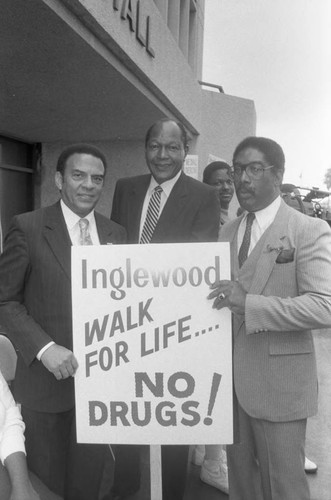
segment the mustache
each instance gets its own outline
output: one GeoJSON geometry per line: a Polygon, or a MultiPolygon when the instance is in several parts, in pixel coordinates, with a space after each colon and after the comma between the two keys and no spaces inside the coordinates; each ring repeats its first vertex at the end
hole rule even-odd
{"type": "Polygon", "coordinates": [[[242,186],[238,188],[237,188],[236,192],[238,193],[236,194],[249,194],[254,195],[254,189],[247,188],[247,187],[242,186]]]}

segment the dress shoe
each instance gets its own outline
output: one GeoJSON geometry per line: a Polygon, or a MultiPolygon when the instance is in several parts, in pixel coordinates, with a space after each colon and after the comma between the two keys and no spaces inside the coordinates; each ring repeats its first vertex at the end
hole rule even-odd
{"type": "Polygon", "coordinates": [[[216,465],[210,466],[209,460],[205,460],[202,465],[201,470],[200,479],[205,483],[218,489],[224,493],[229,494],[228,476],[228,472],[227,465],[223,463],[219,463],[216,465]]]}
{"type": "Polygon", "coordinates": [[[305,456],[305,461],[304,468],[306,473],[316,473],[318,469],[317,465],[306,457],[305,456]]]}

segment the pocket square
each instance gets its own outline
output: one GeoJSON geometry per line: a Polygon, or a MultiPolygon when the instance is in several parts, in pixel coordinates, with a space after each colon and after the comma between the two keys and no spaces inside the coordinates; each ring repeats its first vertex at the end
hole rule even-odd
{"type": "Polygon", "coordinates": [[[277,257],[276,262],[276,263],[281,264],[292,262],[294,259],[295,248],[288,248],[290,249],[285,249],[281,250],[277,257]]]}

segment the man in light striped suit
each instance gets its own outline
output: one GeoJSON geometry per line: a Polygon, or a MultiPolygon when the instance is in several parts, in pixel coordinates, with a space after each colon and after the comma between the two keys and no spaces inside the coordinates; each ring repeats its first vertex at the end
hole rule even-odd
{"type": "Polygon", "coordinates": [[[238,145],[233,155],[234,181],[238,200],[245,211],[239,218],[226,224],[220,233],[222,241],[230,241],[232,258],[232,280],[216,283],[210,295],[217,310],[228,306],[233,313],[234,359],[234,381],[239,432],[239,443],[228,447],[230,500],[306,500],[310,498],[308,483],[304,471],[304,449],[307,418],[317,413],[317,380],[315,355],[311,329],[331,327],[331,231],[326,222],[305,216],[285,204],[279,195],[286,161],[281,147],[271,139],[250,136],[238,145]]]}

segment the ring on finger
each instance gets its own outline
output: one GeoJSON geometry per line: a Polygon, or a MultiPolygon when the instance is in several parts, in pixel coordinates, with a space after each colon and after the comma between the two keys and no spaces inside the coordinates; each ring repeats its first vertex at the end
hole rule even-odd
{"type": "Polygon", "coordinates": [[[220,300],[224,300],[226,297],[224,293],[222,292],[218,294],[218,299],[220,300]]]}

